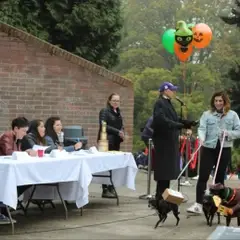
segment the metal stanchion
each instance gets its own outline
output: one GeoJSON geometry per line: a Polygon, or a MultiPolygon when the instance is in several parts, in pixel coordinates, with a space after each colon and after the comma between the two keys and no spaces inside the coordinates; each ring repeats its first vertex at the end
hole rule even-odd
{"type": "MultiPolygon", "coordinates": [[[[188,137],[187,135],[186,144],[185,159],[185,164],[188,164],[189,159],[188,158],[190,154],[189,153],[189,144],[191,144],[190,139],[189,135],[188,137]]],[[[188,179],[188,166],[185,171],[185,182],[181,183],[182,186],[192,186],[188,179]]]]}
{"type": "Polygon", "coordinates": [[[152,139],[149,139],[148,146],[149,144],[148,149],[148,166],[147,183],[147,193],[143,195],[139,196],[139,199],[148,199],[152,198],[152,195],[150,194],[151,188],[151,180],[152,164],[152,139]]]}

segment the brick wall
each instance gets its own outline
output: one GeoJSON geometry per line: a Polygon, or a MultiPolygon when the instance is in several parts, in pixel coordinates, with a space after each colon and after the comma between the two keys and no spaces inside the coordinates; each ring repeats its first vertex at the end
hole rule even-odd
{"type": "Polygon", "coordinates": [[[126,84],[116,83],[107,77],[104,77],[88,69],[66,60],[64,57],[53,55],[36,44],[27,43],[15,37],[11,37],[0,29],[0,131],[2,132],[9,128],[11,120],[19,115],[23,115],[30,119],[39,118],[45,120],[52,115],[59,115],[64,125],[81,125],[84,129],[85,135],[89,137],[89,146],[96,144],[98,128],[98,116],[100,109],[104,107],[108,96],[113,92],[119,93],[121,98],[121,107],[126,131],[130,137],[122,145],[121,149],[125,151],[131,151],[132,147],[133,119],[133,88],[131,84],[126,87],[126,84]]]}

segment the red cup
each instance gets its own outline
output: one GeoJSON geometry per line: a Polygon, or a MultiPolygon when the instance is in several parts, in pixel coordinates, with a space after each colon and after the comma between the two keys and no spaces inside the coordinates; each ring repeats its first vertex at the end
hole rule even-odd
{"type": "Polygon", "coordinates": [[[44,150],[38,149],[40,150],[37,150],[38,157],[43,157],[44,155],[44,150]]]}

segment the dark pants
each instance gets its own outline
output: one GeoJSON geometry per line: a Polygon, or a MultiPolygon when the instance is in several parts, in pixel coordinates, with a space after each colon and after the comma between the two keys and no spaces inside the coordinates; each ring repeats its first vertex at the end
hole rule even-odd
{"type": "MultiPolygon", "coordinates": [[[[120,142],[116,142],[118,143],[109,143],[109,151],[119,151],[120,149],[120,142]]],[[[106,189],[111,190],[112,189],[112,185],[110,185],[102,184],[102,189],[104,190],[108,190],[106,189]]]]}
{"type": "Polygon", "coordinates": [[[156,199],[160,199],[158,200],[162,199],[162,194],[165,190],[165,189],[170,187],[170,180],[159,180],[158,182],[157,180],[156,195],[156,199]]]}
{"type": "MultiPolygon", "coordinates": [[[[18,197],[22,195],[26,190],[32,186],[33,185],[25,185],[23,186],[18,186],[17,189],[17,193],[18,197]]],[[[1,208],[0,211],[0,213],[5,214],[3,215],[8,216],[8,214],[6,208],[1,208]]]]}
{"type": "MultiPolygon", "coordinates": [[[[196,202],[202,204],[203,196],[207,186],[207,182],[209,178],[210,174],[213,169],[213,167],[217,165],[217,162],[220,149],[220,142],[218,142],[216,148],[214,149],[203,147],[201,149],[201,156],[200,154],[201,159],[200,166],[199,177],[196,189],[196,202]]],[[[231,149],[230,147],[228,148],[223,148],[221,157],[216,177],[215,183],[220,183],[224,184],[224,179],[226,171],[228,165],[231,161],[231,149]]]]}

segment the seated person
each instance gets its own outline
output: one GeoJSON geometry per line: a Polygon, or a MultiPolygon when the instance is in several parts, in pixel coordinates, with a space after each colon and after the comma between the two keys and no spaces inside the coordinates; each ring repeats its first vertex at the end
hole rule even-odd
{"type": "MultiPolygon", "coordinates": [[[[26,135],[23,137],[21,147],[22,151],[24,151],[27,149],[32,149],[34,145],[48,146],[47,145],[45,138],[45,129],[43,121],[39,119],[37,119],[30,122],[29,128],[26,135]]],[[[45,150],[45,153],[50,153],[53,149],[57,149],[56,148],[55,146],[51,146],[45,150]]]]}
{"type": "MultiPolygon", "coordinates": [[[[0,156],[13,155],[11,154],[15,151],[21,151],[21,140],[26,134],[28,129],[28,125],[29,123],[27,119],[23,117],[18,117],[12,121],[11,128],[13,130],[3,133],[0,137],[0,156]]],[[[10,221],[8,217],[7,216],[7,212],[5,208],[1,208],[3,209],[0,209],[0,222],[8,222],[10,221]]],[[[31,186],[28,185],[24,186],[18,186],[17,188],[18,196],[20,196],[26,189],[30,187],[31,186]]],[[[32,156],[36,156],[36,152],[28,148],[24,149],[28,154],[32,156]]]]}
{"type": "MultiPolygon", "coordinates": [[[[21,142],[22,138],[26,135],[28,128],[29,123],[27,119],[23,117],[18,117],[12,121],[12,130],[4,133],[0,136],[0,156],[13,155],[11,154],[15,151],[21,151],[21,142]]],[[[34,151],[30,148],[26,148],[25,150],[28,154],[32,156],[36,156],[36,152],[34,151]]]]}
{"type": "Polygon", "coordinates": [[[48,146],[52,146],[59,149],[63,149],[67,151],[68,152],[72,152],[76,150],[78,150],[82,147],[82,143],[80,142],[78,142],[74,145],[70,146],[66,146],[66,147],[60,145],[63,143],[63,139],[61,139],[61,133],[63,137],[62,129],[62,125],[61,121],[59,117],[51,117],[49,118],[48,118],[45,124],[46,131],[46,135],[45,138],[48,146]]]}

